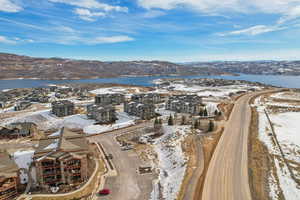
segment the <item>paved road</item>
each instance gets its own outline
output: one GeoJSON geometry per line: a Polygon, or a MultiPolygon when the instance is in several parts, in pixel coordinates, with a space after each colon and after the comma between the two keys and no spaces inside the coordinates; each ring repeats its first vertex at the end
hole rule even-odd
{"type": "Polygon", "coordinates": [[[251,110],[248,104],[249,99],[258,93],[251,93],[253,94],[248,94],[242,97],[236,102],[230,117],[214,153],[208,169],[204,185],[202,200],[251,200],[251,196],[248,179],[248,139],[249,131],[248,131],[251,120],[251,110]]]}
{"type": "Polygon", "coordinates": [[[113,154],[113,162],[119,175],[107,178],[105,185],[105,188],[109,188],[112,192],[109,196],[99,198],[102,200],[145,200],[149,199],[152,188],[152,181],[154,178],[152,174],[144,175],[140,175],[136,172],[138,167],[143,164],[140,160],[135,152],[131,150],[129,151],[121,151],[120,147],[116,140],[114,136],[134,131],[146,126],[148,124],[142,124],[135,126],[121,130],[117,130],[111,133],[91,137],[88,139],[95,141],[100,142],[104,148],[107,154],[113,154]]]}

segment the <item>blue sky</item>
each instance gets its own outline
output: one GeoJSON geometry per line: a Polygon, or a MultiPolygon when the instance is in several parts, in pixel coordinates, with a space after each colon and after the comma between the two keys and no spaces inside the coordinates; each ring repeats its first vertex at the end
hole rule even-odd
{"type": "Polygon", "coordinates": [[[81,59],[91,59],[107,61],[122,60],[167,60],[176,62],[197,61],[228,60],[263,60],[267,59],[286,60],[300,59],[300,0],[151,0],[0,0],[0,52],[6,52],[39,57],[61,57],[81,59]]]}

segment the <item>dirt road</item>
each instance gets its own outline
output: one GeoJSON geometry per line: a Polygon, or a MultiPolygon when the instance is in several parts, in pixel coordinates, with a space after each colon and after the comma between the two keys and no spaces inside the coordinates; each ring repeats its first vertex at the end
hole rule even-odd
{"type": "Polygon", "coordinates": [[[196,138],[194,138],[196,146],[195,152],[197,161],[194,167],[192,176],[187,185],[187,187],[184,195],[183,200],[192,200],[195,195],[195,193],[197,189],[197,184],[199,179],[203,172],[204,166],[204,155],[201,142],[199,136],[193,136],[196,138]]]}
{"type": "Polygon", "coordinates": [[[216,148],[208,168],[203,191],[202,200],[251,200],[251,196],[248,179],[248,143],[249,127],[251,120],[251,111],[248,102],[251,97],[256,95],[259,93],[251,93],[253,94],[248,94],[242,97],[236,102],[230,117],[225,127],[224,131],[216,148]]]}

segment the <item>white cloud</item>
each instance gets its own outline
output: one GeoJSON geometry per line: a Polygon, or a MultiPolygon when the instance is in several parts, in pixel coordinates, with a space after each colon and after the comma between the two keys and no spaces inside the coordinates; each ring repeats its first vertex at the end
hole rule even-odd
{"type": "Polygon", "coordinates": [[[101,37],[97,37],[92,40],[85,42],[88,44],[100,44],[117,43],[133,41],[134,39],[130,37],[126,36],[119,35],[121,36],[115,36],[101,37]]]}
{"type": "Polygon", "coordinates": [[[144,18],[154,18],[162,16],[166,14],[165,12],[158,10],[150,10],[145,13],[143,15],[144,18]]]}
{"type": "Polygon", "coordinates": [[[300,4],[300,0],[250,0],[246,1],[238,0],[222,0],[224,1],[216,0],[158,0],[138,0],[138,4],[142,7],[149,9],[157,8],[164,9],[168,10],[173,9],[180,7],[185,7],[198,10],[204,12],[209,12],[213,11],[218,12],[230,11],[249,12],[253,12],[276,13],[286,13],[295,6],[300,4]]]}
{"type": "Polygon", "coordinates": [[[30,39],[19,38],[17,37],[12,38],[8,38],[4,36],[1,36],[0,34],[0,43],[6,44],[13,45],[21,43],[31,43],[35,42],[34,40],[30,39]]]}
{"type": "Polygon", "coordinates": [[[14,1],[8,0],[0,0],[0,11],[9,12],[18,12],[22,10],[22,7],[13,2],[14,1]]]}
{"type": "Polygon", "coordinates": [[[277,31],[285,29],[284,27],[274,26],[257,25],[245,29],[237,30],[229,32],[223,33],[218,33],[219,36],[238,35],[248,35],[253,36],[265,33],[277,31]]]}
{"type": "Polygon", "coordinates": [[[77,31],[70,27],[61,25],[54,28],[54,29],[60,32],[69,33],[76,33],[77,31]]]}
{"type": "Polygon", "coordinates": [[[73,11],[77,14],[78,14],[81,19],[88,21],[95,21],[97,17],[105,17],[106,15],[105,13],[101,12],[94,12],[87,9],[81,8],[77,8],[73,11]]]}
{"type": "Polygon", "coordinates": [[[296,19],[300,17],[300,5],[298,6],[297,6],[293,8],[292,8],[279,19],[278,22],[280,24],[284,23],[288,21],[296,19]]]}
{"type": "Polygon", "coordinates": [[[53,40],[54,43],[68,45],[72,45],[81,44],[90,45],[105,44],[109,44],[127,42],[132,41],[135,39],[128,36],[123,35],[115,36],[108,36],[90,37],[86,37],[82,35],[76,35],[78,34],[72,35],[73,34],[69,35],[62,35],[53,40]]]}
{"type": "Polygon", "coordinates": [[[16,44],[16,40],[12,40],[7,38],[8,37],[2,36],[0,36],[0,43],[9,44],[16,44]]]}
{"type": "Polygon", "coordinates": [[[138,4],[142,7],[149,9],[158,8],[168,10],[178,8],[187,8],[200,11],[204,13],[217,12],[221,11],[232,10],[241,11],[245,9],[245,4],[239,2],[241,1],[237,0],[222,0],[224,1],[216,0],[162,0],[138,0],[138,4]]]}
{"type": "Polygon", "coordinates": [[[69,4],[70,5],[79,7],[83,8],[92,9],[98,9],[103,10],[107,12],[109,11],[126,12],[128,11],[128,7],[114,6],[104,3],[100,3],[99,1],[95,0],[49,0],[50,2],[59,3],[69,4]]]}

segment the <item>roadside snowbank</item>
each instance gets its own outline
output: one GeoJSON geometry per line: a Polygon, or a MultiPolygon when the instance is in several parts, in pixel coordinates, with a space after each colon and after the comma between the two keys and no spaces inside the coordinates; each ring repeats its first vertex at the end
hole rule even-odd
{"type": "MultiPolygon", "coordinates": [[[[280,198],[279,194],[281,189],[286,200],[300,200],[300,189],[296,182],[293,179],[280,153],[279,147],[274,144],[273,137],[270,124],[264,112],[268,103],[261,102],[261,98],[257,98],[255,101],[259,115],[259,138],[267,147],[270,154],[274,155],[274,159],[276,171],[275,172],[278,178],[277,180],[272,173],[268,180],[270,189],[270,193],[269,194],[272,200],[279,200],[280,198]]],[[[294,162],[300,163],[300,158],[299,154],[300,150],[300,136],[299,131],[300,127],[299,122],[300,116],[300,112],[287,112],[283,113],[269,113],[269,116],[273,124],[277,138],[283,151],[286,158],[294,162]]],[[[277,106],[284,106],[288,103],[278,103],[277,106]]],[[[297,177],[297,171],[294,171],[294,172],[297,177]]],[[[300,177],[298,173],[298,178],[300,177]]]]}
{"type": "Polygon", "coordinates": [[[161,199],[160,196],[167,200],[176,200],[181,187],[181,184],[184,178],[186,167],[186,158],[182,150],[181,145],[184,138],[189,129],[188,130],[188,126],[164,126],[164,135],[160,138],[155,141],[154,145],[154,149],[157,154],[158,158],[157,168],[159,172],[159,176],[157,181],[153,183],[153,190],[151,194],[150,200],[157,200],[161,199]]]}

